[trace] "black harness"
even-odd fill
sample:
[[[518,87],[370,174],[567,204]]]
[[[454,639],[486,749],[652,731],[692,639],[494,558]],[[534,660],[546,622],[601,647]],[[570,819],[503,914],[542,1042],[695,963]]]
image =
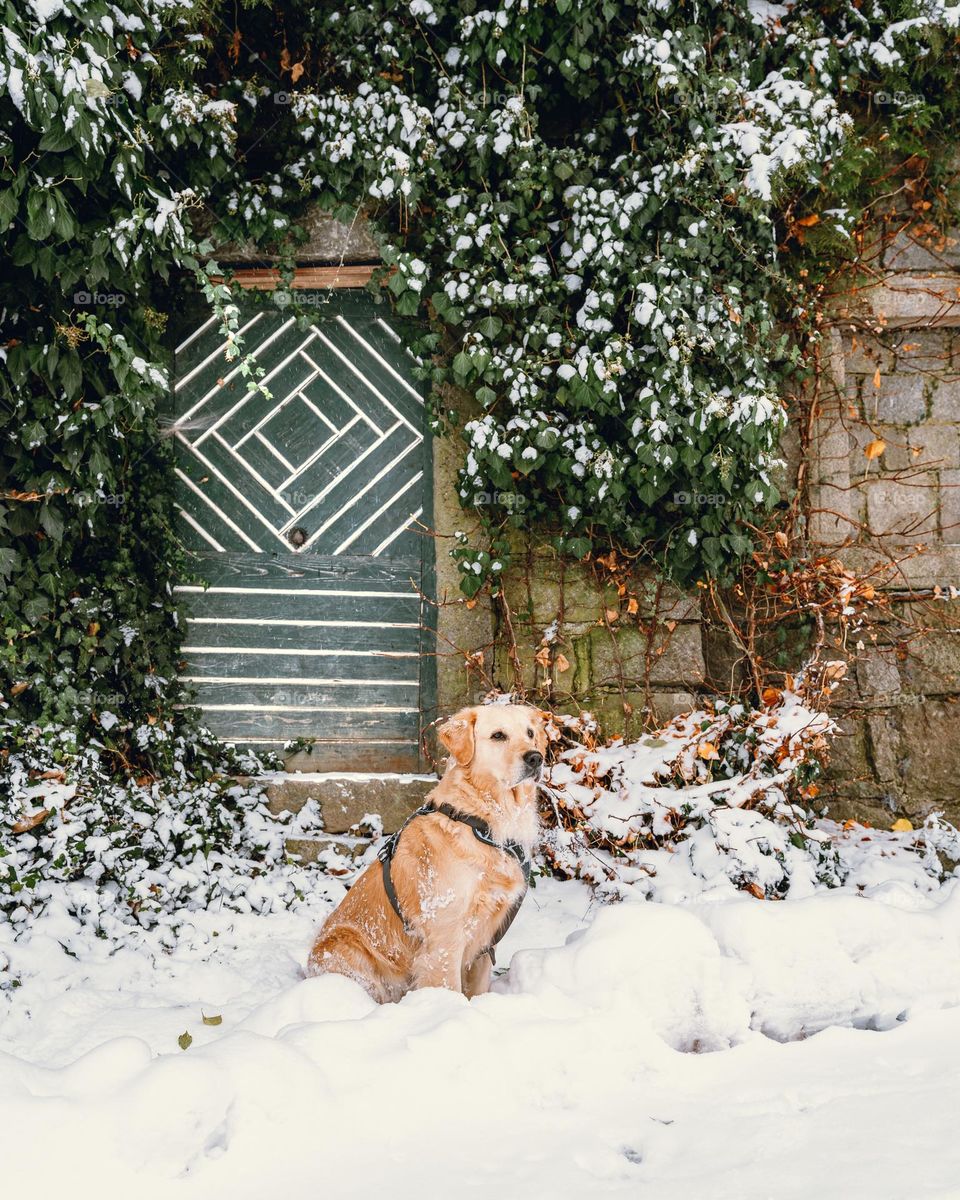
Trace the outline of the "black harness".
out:
[[[514,857],[520,866],[524,881],[524,890],[505,915],[490,944],[481,953],[489,953],[492,962],[496,962],[494,948],[507,932],[520,908],[528,887],[532,863],[520,843],[513,841],[502,843],[496,841],[487,822],[481,818],[460,812],[446,803],[436,804],[427,803],[411,814],[400,829],[386,840],[378,853],[382,868],[383,885],[388,899],[408,935],[417,936],[404,917],[392,880],[391,864],[402,834],[408,824],[418,816],[438,814],[470,826],[478,840]]]

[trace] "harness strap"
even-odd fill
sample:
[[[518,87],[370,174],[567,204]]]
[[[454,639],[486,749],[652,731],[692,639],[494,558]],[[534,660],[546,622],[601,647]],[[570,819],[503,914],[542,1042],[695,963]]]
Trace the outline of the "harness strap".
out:
[[[477,840],[513,856],[520,866],[524,880],[524,890],[505,915],[490,944],[481,953],[488,953],[494,965],[496,961],[494,948],[504,936],[515,918],[527,891],[532,865],[521,844],[514,841],[503,843],[496,841],[488,823],[481,818],[458,811],[446,803],[435,805],[428,803],[411,814],[400,828],[385,841],[378,854],[381,864],[384,889],[388,900],[407,934],[413,936],[414,932],[404,916],[392,881],[391,864],[402,834],[408,824],[418,816],[437,813],[470,826]]]

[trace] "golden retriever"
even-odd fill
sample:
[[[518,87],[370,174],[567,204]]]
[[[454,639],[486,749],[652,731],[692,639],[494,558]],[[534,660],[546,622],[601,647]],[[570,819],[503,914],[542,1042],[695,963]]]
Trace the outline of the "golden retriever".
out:
[[[438,735],[451,755],[443,777],[426,798],[425,808],[413,816],[395,838],[386,869],[381,860],[368,866],[321,928],[309,958],[308,973],[339,973],[358,981],[378,1003],[399,1000],[410,988],[443,987],[472,996],[488,991],[492,965],[492,946],[525,895],[527,864],[538,837],[537,788],[546,749],[544,723],[536,710],[519,704],[467,707],[445,722]],[[442,806],[472,823],[435,811]],[[392,885],[401,918],[391,902],[388,889]]]

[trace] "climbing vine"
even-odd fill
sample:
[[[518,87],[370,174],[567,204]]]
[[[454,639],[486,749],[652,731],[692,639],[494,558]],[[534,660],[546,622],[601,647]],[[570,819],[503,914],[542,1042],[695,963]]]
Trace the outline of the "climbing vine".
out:
[[[140,733],[172,715],[180,631],[171,582],[181,570],[171,506],[170,463],[159,414],[167,386],[165,322],[196,278],[229,327],[231,298],[214,284],[201,231],[294,255],[307,205],[372,222],[385,266],[376,290],[423,329],[416,344],[438,431],[464,439],[460,499],[482,527],[453,548],[469,595],[498,580],[515,532],[544,529],[562,553],[579,558],[617,544],[679,581],[730,577],[755,545],[753,533],[783,501],[777,473],[784,379],[803,369],[804,339],[815,338],[822,279],[851,246],[870,191],[880,185],[879,153],[908,153],[955,126],[955,100],[945,86],[956,66],[956,12],[930,0],[779,5],[730,0],[633,5],[606,0],[507,1],[493,10],[455,2],[188,5],[172,0],[6,0],[0,46],[0,479],[0,576],[3,582],[0,690],[12,714],[90,727],[100,739],[162,765],[163,739]],[[879,93],[907,97],[893,115],[876,107]]]

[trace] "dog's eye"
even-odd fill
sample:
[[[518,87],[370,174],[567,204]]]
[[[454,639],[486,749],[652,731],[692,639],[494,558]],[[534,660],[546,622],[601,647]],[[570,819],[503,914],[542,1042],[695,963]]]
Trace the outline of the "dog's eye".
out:
[[[529,728],[527,730],[527,735],[529,738],[533,738],[533,730]]]
[[[507,740],[507,736],[505,732],[501,731],[495,731],[491,736],[491,740],[503,741]]]

